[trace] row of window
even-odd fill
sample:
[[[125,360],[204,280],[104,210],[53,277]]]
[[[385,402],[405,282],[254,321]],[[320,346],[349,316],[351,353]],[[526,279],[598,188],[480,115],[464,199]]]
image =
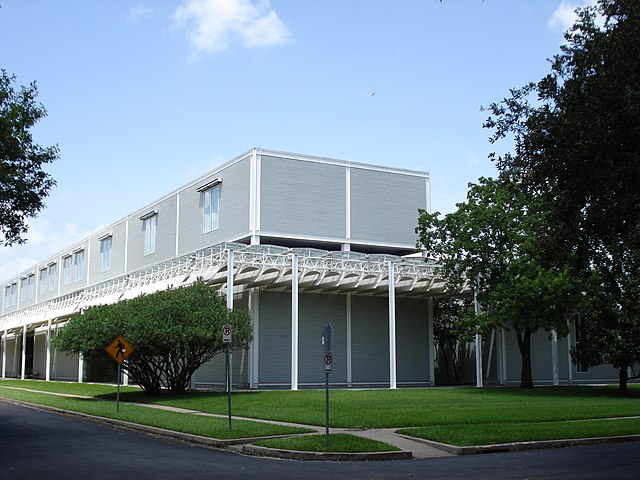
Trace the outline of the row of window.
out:
[[[197,190],[201,193],[201,200],[203,215],[203,233],[207,233],[217,229],[219,224],[219,217],[220,179],[216,179]],[[73,280],[78,281],[83,280],[84,268],[84,250],[80,249],[62,258],[62,279],[63,285],[69,285]],[[156,249],[157,213],[155,209],[141,217],[144,242],[143,250],[145,256],[154,253]],[[40,269],[38,275],[39,294],[44,294],[55,290],[57,285],[57,263],[52,263]],[[101,271],[108,271],[111,266],[112,235],[106,235],[100,239]],[[20,279],[20,302],[35,298],[35,274],[30,274]],[[17,284],[13,283],[5,287],[4,297],[4,306],[16,306]]]

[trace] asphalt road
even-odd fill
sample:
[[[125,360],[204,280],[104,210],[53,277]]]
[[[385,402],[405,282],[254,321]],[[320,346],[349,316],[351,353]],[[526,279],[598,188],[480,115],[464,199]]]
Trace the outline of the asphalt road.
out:
[[[389,462],[305,462],[249,457],[230,452],[196,446],[128,430],[72,416],[45,412],[10,404],[0,400],[0,479],[108,479],[112,480],[151,479],[249,478],[304,479],[342,478],[365,479],[400,478],[464,479],[640,479],[640,442],[531,451]]]

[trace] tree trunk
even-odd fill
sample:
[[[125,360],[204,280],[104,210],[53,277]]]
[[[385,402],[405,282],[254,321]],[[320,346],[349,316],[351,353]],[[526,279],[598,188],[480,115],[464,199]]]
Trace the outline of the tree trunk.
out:
[[[619,370],[619,384],[618,393],[622,395],[628,395],[628,365],[620,365]]]
[[[521,376],[520,388],[533,388],[534,385],[532,377],[531,354],[531,331],[526,327],[523,332],[516,332],[517,339],[522,361]]]

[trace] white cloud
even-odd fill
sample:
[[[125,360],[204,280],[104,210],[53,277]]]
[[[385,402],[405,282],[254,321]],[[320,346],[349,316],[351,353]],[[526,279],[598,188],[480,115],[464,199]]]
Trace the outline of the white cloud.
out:
[[[575,22],[577,18],[576,9],[594,5],[598,2],[595,0],[584,0],[580,2],[571,2],[563,0],[553,13],[547,24],[549,28],[560,27],[563,32],[567,31]]]
[[[190,42],[196,53],[200,52],[213,53],[227,50],[231,42],[238,41],[246,47],[263,47],[281,44],[288,42],[291,36],[289,30],[274,11],[270,9],[269,0],[260,0],[256,3],[250,0],[187,0],[174,11],[173,18],[175,25],[181,28],[187,28],[187,34]]]
[[[135,22],[143,18],[149,17],[153,13],[153,9],[147,7],[141,6],[136,6],[128,9],[127,14],[125,18],[127,22]]]

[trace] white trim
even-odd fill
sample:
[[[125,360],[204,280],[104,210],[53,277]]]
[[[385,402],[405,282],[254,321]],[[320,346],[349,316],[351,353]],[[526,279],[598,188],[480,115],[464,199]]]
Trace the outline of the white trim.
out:
[[[175,234],[176,238],[175,247],[175,255],[179,257],[179,249],[180,227],[180,195],[181,191],[179,189],[176,193],[176,229]]]
[[[291,254],[291,282],[292,296],[291,327],[291,390],[298,390],[298,324],[299,320],[298,291],[298,259],[296,254]]]
[[[27,327],[26,323],[23,327],[22,341],[21,366],[21,379],[25,381],[26,375],[26,357],[27,335]]]
[[[389,326],[389,389],[397,389],[397,373],[396,340],[396,322],[395,299],[395,287],[394,262],[388,262],[388,298],[389,318],[388,317]]]
[[[142,221],[146,220],[158,214],[158,209],[153,209],[142,215],[138,218]]]
[[[476,387],[480,388],[483,387],[483,378],[482,347],[482,336],[479,334],[475,334],[475,351],[476,383]],[[476,315],[480,315],[480,305],[477,299],[477,293],[478,292],[474,291],[474,306]]]
[[[552,365],[553,385],[555,386],[559,385],[559,376],[558,353],[558,339],[557,332],[554,328],[551,333],[551,347]]]
[[[46,339],[45,366],[45,381],[50,381],[51,361],[51,333],[52,322],[50,318],[47,323]]]
[[[201,193],[211,189],[221,184],[223,180],[221,179],[223,178],[218,177],[198,187],[196,187],[196,192]],[[179,190],[175,193],[179,195]]]
[[[346,364],[347,368],[346,377],[347,386],[350,387],[352,386],[352,295],[349,291],[346,295],[346,358]]]
[[[346,214],[345,221],[346,225],[345,232],[345,237],[348,244],[351,240],[351,167],[349,163],[345,168],[346,176],[345,180],[346,194],[346,206],[345,204]]]
[[[83,382],[84,362],[84,358],[82,353],[78,354],[78,383],[82,383]]]

